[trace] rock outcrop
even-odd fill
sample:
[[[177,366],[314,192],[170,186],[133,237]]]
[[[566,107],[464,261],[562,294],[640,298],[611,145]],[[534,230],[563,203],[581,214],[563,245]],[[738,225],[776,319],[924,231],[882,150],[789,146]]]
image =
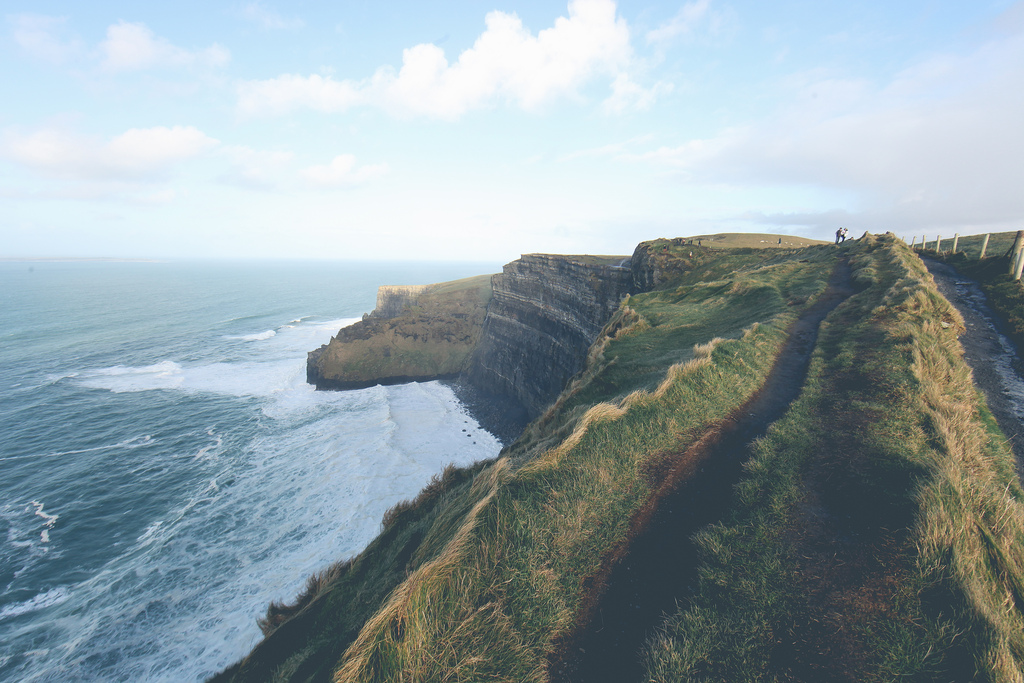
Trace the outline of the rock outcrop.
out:
[[[387,285],[378,287],[376,307],[368,316],[389,319],[399,316],[408,308],[415,305],[420,296],[431,289],[432,285]]]
[[[352,389],[381,384],[456,378],[460,395],[485,427],[507,442],[515,438],[526,423],[541,414],[572,377],[583,368],[588,349],[627,293],[647,290],[658,278],[647,272],[654,260],[645,256],[641,270],[631,269],[629,257],[580,256],[528,254],[504,266],[503,273],[426,286],[391,286],[378,288],[377,308],[361,321],[343,329],[327,344],[308,354],[307,379],[319,389]]]
[[[582,369],[588,348],[625,296],[633,290],[633,277],[628,258],[529,254],[504,266],[503,272],[492,277],[493,294],[480,341],[463,376],[463,380],[479,391],[509,403],[507,410],[519,409],[527,420],[538,416],[564,387],[566,381]]]
[[[342,329],[325,345],[309,353],[307,360],[307,380],[319,389],[355,389],[381,384],[391,384],[456,377],[464,368],[479,340],[490,295],[490,276],[484,275],[448,283],[414,286],[390,286],[378,288],[377,309],[362,320]]]

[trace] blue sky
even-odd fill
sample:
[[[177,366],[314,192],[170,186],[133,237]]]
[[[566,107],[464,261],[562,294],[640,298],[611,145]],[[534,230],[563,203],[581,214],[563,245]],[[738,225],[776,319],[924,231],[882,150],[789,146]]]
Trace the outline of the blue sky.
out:
[[[613,0],[446,2],[62,2],[7,0],[0,39],[0,257],[185,257],[510,260],[528,252],[629,253],[641,239],[724,232],[775,232],[828,239],[837,227],[933,236],[1024,229],[1024,2],[911,0],[855,3],[820,0],[650,2]]]

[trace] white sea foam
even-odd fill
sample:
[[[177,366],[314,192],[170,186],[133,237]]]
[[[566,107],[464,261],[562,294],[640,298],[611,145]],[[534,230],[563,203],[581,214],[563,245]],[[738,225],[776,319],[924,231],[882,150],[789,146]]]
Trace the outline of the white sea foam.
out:
[[[82,386],[119,393],[161,390],[175,390],[193,393],[208,393],[236,396],[269,396],[286,391],[314,391],[305,382],[306,353],[322,339],[358,319],[340,319],[320,322],[311,321],[265,338],[272,343],[259,358],[247,353],[234,362],[220,362],[204,364],[188,364],[172,360],[165,360],[145,366],[116,366],[80,371],[74,379]]]
[[[63,603],[69,598],[70,594],[69,590],[65,587],[57,587],[46,592],[35,596],[26,601],[9,605],[0,610],[0,619],[5,619],[18,616],[43,609]]]
[[[35,507],[35,515],[44,519],[45,527],[41,532],[41,539],[42,543],[50,543],[49,532],[59,518],[59,515],[46,513],[44,509],[44,504],[34,500],[30,504]]]
[[[258,333],[243,335],[226,335],[222,338],[229,340],[250,341],[261,341],[269,339],[276,336],[277,332],[274,330],[268,330]]]
[[[219,450],[223,445],[223,437],[215,433],[212,428],[206,430],[207,434],[215,439],[214,443],[203,447],[193,456],[194,460],[202,459],[208,456],[208,454],[215,450]]]
[[[341,392],[317,392],[305,382],[305,354],[353,319],[326,321],[299,319],[294,328],[278,328],[277,335],[245,347],[216,341],[218,363],[173,358],[136,366],[123,365],[80,371],[76,384],[115,392],[160,390],[244,397],[259,428],[253,432],[215,418],[217,425],[192,430],[184,447],[169,438],[138,437],[115,444],[127,448],[157,444],[157,451],[186,460],[195,474],[189,489],[158,517],[146,519],[117,556],[84,581],[4,607],[4,611],[52,608],[40,617],[10,623],[10,642],[34,643],[45,637],[50,650],[15,672],[22,679],[100,680],[200,681],[240,658],[261,638],[255,622],[271,600],[290,600],[301,591],[307,575],[359,552],[378,533],[383,513],[398,501],[412,497],[449,462],[464,465],[496,455],[501,445],[467,416],[450,389],[436,382]],[[17,543],[32,538],[32,546],[18,553],[43,553],[37,521],[30,525],[21,506]],[[40,505],[43,521],[54,515]]]
[[[76,380],[82,385],[91,388],[106,389],[116,393],[164,389],[179,389],[184,381],[184,373],[182,367],[176,362],[166,360],[151,365],[135,367],[121,365],[83,371]]]

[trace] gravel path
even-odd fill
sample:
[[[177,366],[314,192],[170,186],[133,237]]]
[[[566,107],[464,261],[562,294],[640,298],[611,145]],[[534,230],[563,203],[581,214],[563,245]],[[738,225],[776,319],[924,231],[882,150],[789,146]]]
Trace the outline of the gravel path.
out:
[[[929,259],[923,259],[934,279],[940,292],[959,310],[966,324],[966,330],[959,338],[965,350],[965,359],[972,370],[976,387],[984,394],[989,407],[1009,441],[1018,463],[1018,476],[1024,477],[1024,374],[1024,367],[1014,345],[1000,330],[999,321],[989,308],[984,294],[977,283],[961,275],[951,266]]]

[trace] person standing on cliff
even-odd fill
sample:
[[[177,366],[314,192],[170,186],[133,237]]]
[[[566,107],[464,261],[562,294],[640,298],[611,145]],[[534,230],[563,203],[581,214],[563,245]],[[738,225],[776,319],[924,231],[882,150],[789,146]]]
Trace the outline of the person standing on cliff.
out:
[[[838,245],[843,235],[842,233],[843,229],[842,227],[838,229],[837,230],[835,234],[836,235],[835,244]]]

